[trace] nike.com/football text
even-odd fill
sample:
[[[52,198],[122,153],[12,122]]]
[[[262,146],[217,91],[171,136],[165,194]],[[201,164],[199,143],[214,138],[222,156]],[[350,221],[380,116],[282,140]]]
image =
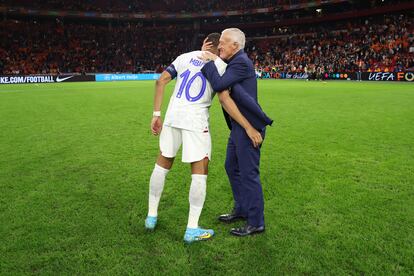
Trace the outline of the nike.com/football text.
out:
[[[0,83],[5,84],[25,83],[48,83],[55,82],[53,78],[53,76],[18,76],[16,77],[0,77]]]

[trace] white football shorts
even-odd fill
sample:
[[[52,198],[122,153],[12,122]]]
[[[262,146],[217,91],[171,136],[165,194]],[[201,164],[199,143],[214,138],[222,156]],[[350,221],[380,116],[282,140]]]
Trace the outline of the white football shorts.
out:
[[[209,130],[205,130],[204,132],[199,132],[182,129],[163,125],[163,127],[160,136],[160,149],[162,156],[169,158],[175,157],[181,145],[183,145],[182,154],[182,162],[187,163],[191,163],[199,161],[207,157],[207,158],[211,160],[211,138]]]

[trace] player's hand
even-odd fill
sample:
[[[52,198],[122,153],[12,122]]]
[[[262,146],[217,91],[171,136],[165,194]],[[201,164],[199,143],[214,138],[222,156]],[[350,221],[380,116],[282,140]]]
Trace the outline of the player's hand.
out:
[[[200,59],[204,61],[205,62],[211,61],[215,61],[218,57],[218,56],[208,51],[203,51],[201,55],[201,56],[197,57]]]
[[[158,136],[160,133],[162,129],[162,121],[161,117],[155,116],[152,118],[151,125],[151,129],[152,133],[154,136]]]
[[[207,51],[211,49],[213,44],[212,42],[207,42],[207,39],[209,38],[205,38],[205,41],[204,39],[203,44],[201,50],[203,51]]]
[[[260,146],[263,141],[263,139],[261,135],[257,130],[252,127],[247,129],[246,128],[246,132],[249,137],[250,138],[252,142],[254,147],[256,148]]]

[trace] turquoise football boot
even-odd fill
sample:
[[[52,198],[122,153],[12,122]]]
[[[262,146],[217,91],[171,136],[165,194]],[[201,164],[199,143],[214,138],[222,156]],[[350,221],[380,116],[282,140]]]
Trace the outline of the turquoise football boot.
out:
[[[156,226],[157,222],[157,217],[147,216],[146,220],[145,221],[145,228],[148,230],[154,230]]]
[[[198,241],[203,241],[211,239],[214,235],[214,231],[212,229],[192,228],[187,228],[184,237],[184,242],[189,243],[195,242]]]

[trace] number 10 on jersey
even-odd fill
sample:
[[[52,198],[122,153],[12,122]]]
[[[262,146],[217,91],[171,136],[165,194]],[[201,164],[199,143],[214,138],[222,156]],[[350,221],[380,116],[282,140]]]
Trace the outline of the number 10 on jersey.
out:
[[[191,102],[194,102],[200,99],[204,94],[206,87],[206,80],[204,76],[203,76],[201,72],[198,72],[195,74],[190,78],[191,72],[188,68],[187,70],[183,72],[180,76],[182,78],[182,82],[180,86],[179,90],[176,96],[177,98],[181,98],[182,95],[185,89],[185,95],[187,100]],[[191,86],[193,83],[198,77],[201,79],[202,83],[199,93],[194,97],[193,98],[190,94],[190,90]]]

